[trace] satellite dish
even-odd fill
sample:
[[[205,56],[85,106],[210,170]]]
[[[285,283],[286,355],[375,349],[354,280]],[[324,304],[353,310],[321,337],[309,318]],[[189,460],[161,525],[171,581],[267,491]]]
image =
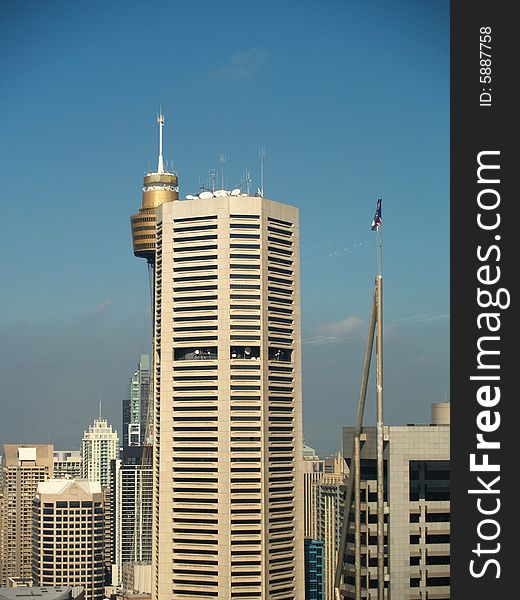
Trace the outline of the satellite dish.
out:
[[[197,349],[193,352],[197,355],[200,354],[200,350],[198,349]]]
[[[208,191],[205,191],[199,194],[199,196],[200,199],[209,199],[214,197],[214,195],[212,192]],[[217,195],[215,192],[215,196]]]
[[[231,190],[231,196],[236,196],[240,195],[240,191],[241,192],[240,188],[233,188],[235,189]]]
[[[249,347],[245,347],[244,352],[246,355],[250,355],[251,353],[251,348]]]
[[[186,197],[186,199],[193,200],[191,199],[195,199],[195,196],[190,194],[187,194]]]
[[[216,197],[221,197],[226,196],[229,194],[227,190],[221,189],[219,190],[215,190],[214,195]]]

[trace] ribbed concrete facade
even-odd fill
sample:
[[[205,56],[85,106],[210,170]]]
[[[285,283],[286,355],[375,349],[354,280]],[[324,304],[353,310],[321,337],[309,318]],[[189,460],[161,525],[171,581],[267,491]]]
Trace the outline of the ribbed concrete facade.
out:
[[[211,598],[253,600],[303,600],[304,588],[301,360],[298,209],[258,197],[224,197],[167,202],[158,209],[155,300],[154,479],[153,598],[158,600]]]

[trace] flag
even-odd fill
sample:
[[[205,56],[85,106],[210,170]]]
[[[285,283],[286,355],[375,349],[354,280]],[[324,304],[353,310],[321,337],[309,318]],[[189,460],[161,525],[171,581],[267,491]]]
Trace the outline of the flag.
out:
[[[375,214],[374,218],[372,222],[371,229],[372,231],[379,230],[379,229],[382,225],[382,209],[381,207],[382,199],[378,199],[377,201],[377,205]]]

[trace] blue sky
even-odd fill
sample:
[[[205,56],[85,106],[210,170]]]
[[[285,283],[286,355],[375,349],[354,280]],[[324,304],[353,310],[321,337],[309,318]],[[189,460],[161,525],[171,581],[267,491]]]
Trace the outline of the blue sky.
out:
[[[101,395],[107,416],[120,431],[120,406],[128,378],[148,345],[149,303],[145,264],[132,256],[128,216],[139,208],[142,175],[156,164],[157,134],[155,119],[160,104],[166,114],[165,159],[178,171],[182,195],[195,192],[224,152],[226,182],[237,184],[245,167],[251,171],[255,188],[259,185],[258,147],[265,146],[265,194],[271,198],[299,205],[301,213],[305,441],[325,454],[339,446],[341,425],[351,425],[355,414],[376,260],[376,235],[369,230],[378,195],[383,197],[385,330],[385,412],[388,423],[427,422],[430,402],[443,400],[449,388],[449,2],[436,0],[389,1],[209,2],[7,2],[1,21],[0,174],[2,238],[0,335],[2,339],[0,443],[51,441],[58,447],[78,447],[83,431],[96,414]]]

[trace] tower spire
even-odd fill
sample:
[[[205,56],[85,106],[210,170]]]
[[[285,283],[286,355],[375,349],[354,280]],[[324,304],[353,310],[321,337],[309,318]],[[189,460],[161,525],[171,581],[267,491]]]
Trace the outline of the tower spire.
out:
[[[164,124],[164,116],[162,112],[162,107],[160,107],[160,111],[156,121],[159,125],[159,146],[158,169],[157,173],[161,174],[164,173],[164,167],[162,149],[162,132]]]
[[[131,215],[131,225],[134,255],[141,258],[145,258],[150,265],[154,264],[155,259],[156,231],[156,210],[158,206],[166,202],[178,200],[179,196],[178,179],[176,174],[165,169],[165,165],[163,157],[163,128],[165,119],[161,106],[156,118],[159,126],[159,151],[157,168],[146,174],[143,181],[143,193],[141,207],[137,213]]]

